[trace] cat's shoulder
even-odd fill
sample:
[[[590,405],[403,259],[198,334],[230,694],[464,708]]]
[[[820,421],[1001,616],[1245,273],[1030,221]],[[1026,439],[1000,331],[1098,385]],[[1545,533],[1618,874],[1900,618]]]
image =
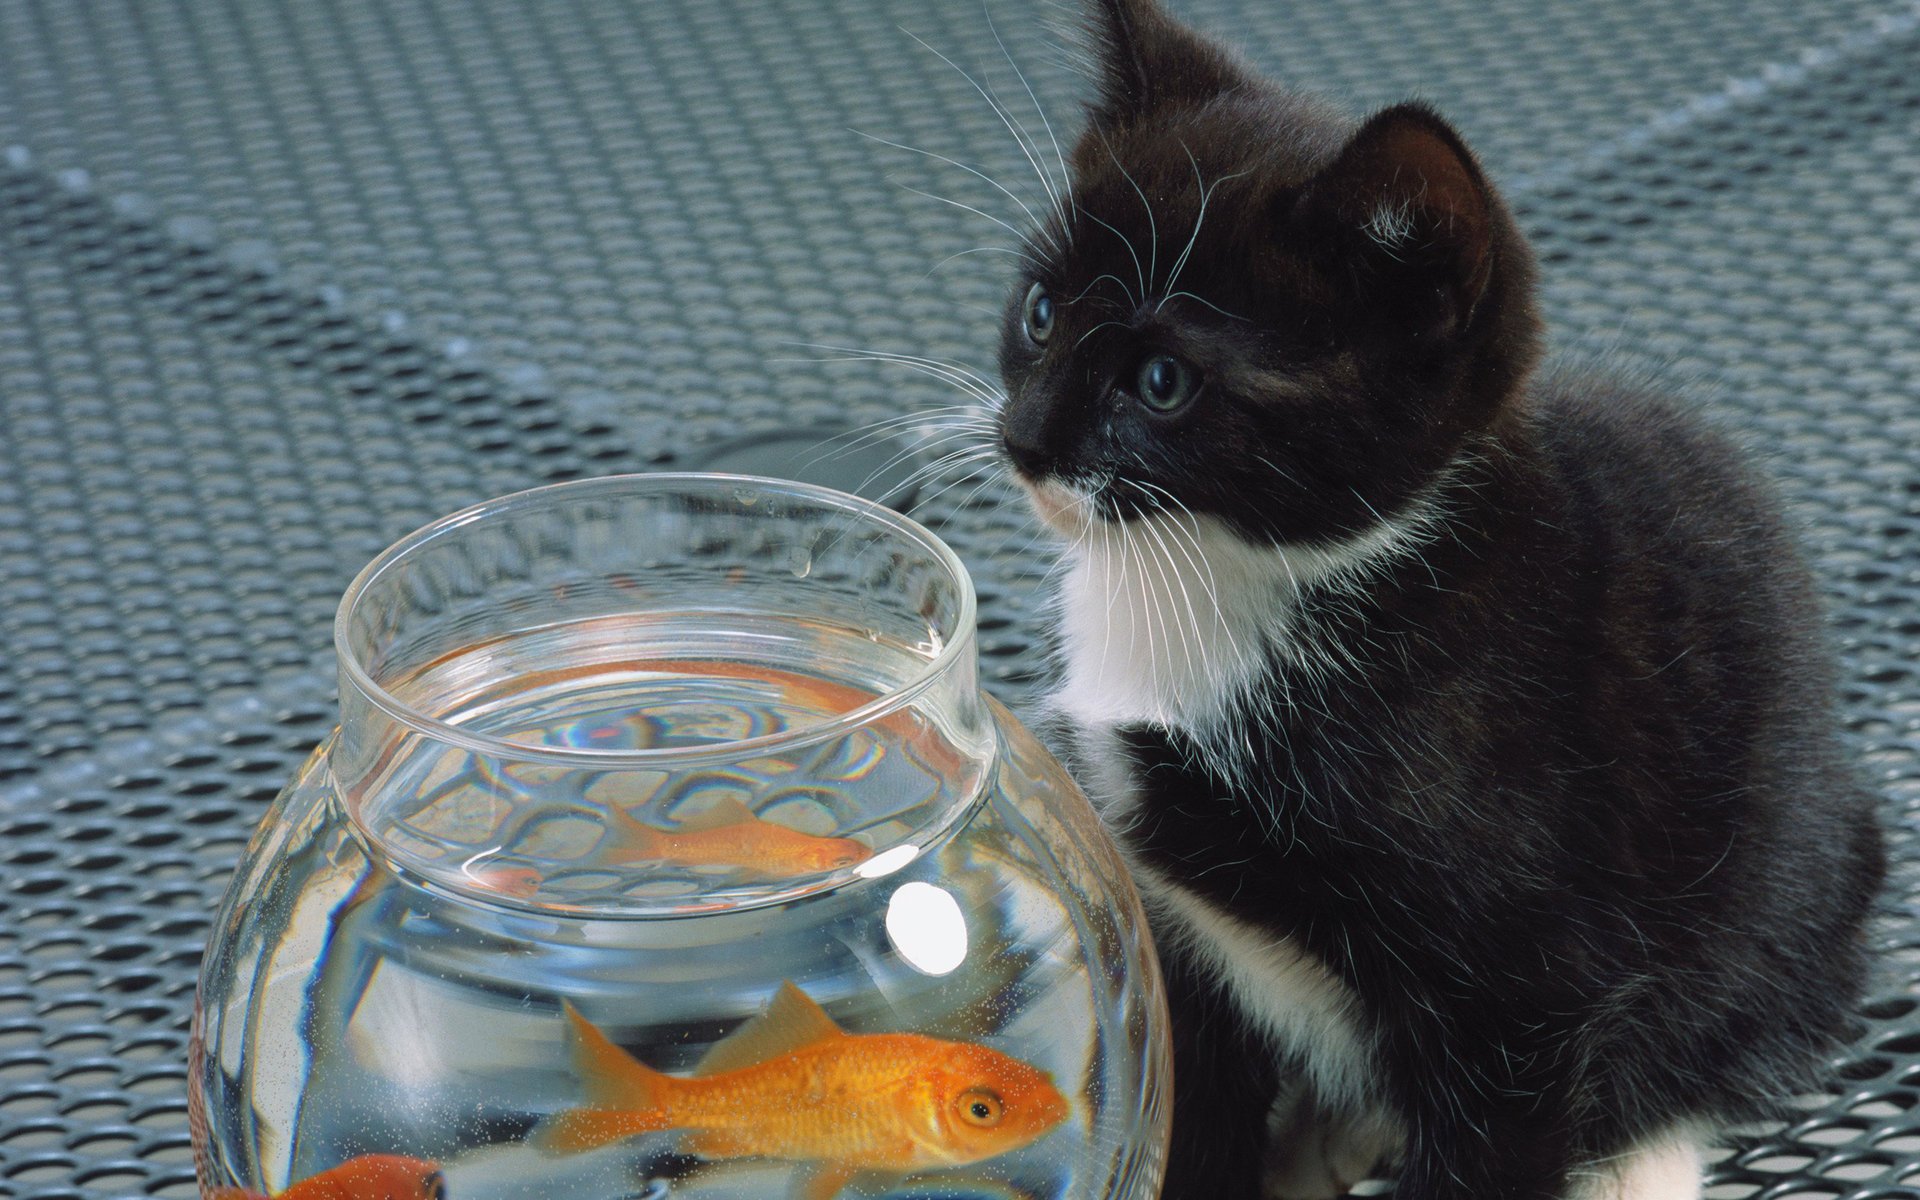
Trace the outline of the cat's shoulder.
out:
[[[1664,522],[1678,510],[1691,519],[1721,520],[1749,527],[1778,525],[1781,517],[1766,453],[1732,417],[1732,408],[1716,404],[1705,391],[1666,380],[1652,370],[1561,362],[1540,373],[1522,413],[1530,441],[1565,482],[1585,503],[1618,519]]]
[[[1797,523],[1775,488],[1772,458],[1726,397],[1669,384],[1653,373],[1567,365],[1543,374],[1533,388],[1525,412],[1529,438],[1550,481],[1544,492],[1563,531],[1603,564],[1614,589],[1640,587],[1651,593],[1692,595],[1705,608],[1769,609],[1780,620],[1812,616],[1814,606]]]
[[[1753,448],[1741,445],[1736,434],[1711,416],[1700,389],[1666,378],[1652,368],[1633,368],[1611,363],[1551,362],[1531,384],[1524,416],[1543,446],[1560,461],[1604,463],[1606,453],[1669,457],[1706,451],[1713,464],[1744,471]]]

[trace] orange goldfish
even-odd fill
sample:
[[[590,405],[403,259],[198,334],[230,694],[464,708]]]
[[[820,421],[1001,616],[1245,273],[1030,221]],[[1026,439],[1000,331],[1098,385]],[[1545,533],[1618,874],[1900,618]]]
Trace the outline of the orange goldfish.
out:
[[[912,1034],[848,1034],[791,982],[786,982],[765,1011],[713,1047],[690,1078],[664,1075],[633,1059],[568,1005],[574,1065],[586,1082],[588,1106],[554,1115],[536,1131],[535,1142],[551,1151],[578,1152],[651,1131],[686,1130],[682,1150],[709,1159],[759,1157],[800,1162],[804,1167],[793,1194],[803,1200],[830,1200],[856,1175],[867,1172],[897,1174],[987,1160],[1031,1144],[1066,1119],[1070,1105],[1044,1072],[985,1046]]]
[[[504,865],[500,866],[470,867],[463,868],[463,873],[469,881],[491,891],[518,898],[530,897],[538,891],[543,881],[542,874],[532,867]]]
[[[617,842],[608,856],[619,862],[656,861],[685,866],[726,866],[765,879],[779,879],[840,869],[860,864],[874,853],[867,845],[850,838],[813,836],[757,816],[739,799],[727,799],[683,821],[673,831],[659,829],[639,821],[616,804],[606,806],[617,829]]]
[[[368,1154],[355,1157],[336,1167],[293,1184],[278,1195],[278,1200],[446,1200],[445,1178],[435,1163],[398,1155]],[[239,1188],[203,1189],[202,1200],[270,1200],[266,1193]]]

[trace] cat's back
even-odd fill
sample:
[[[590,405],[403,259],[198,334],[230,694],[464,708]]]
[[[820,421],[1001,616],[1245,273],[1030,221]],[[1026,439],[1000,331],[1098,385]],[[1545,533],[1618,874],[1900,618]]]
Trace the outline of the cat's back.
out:
[[[1680,558],[1638,565],[1670,571],[1697,568],[1757,575],[1775,585],[1766,590],[1801,592],[1811,604],[1811,589],[1780,503],[1761,472],[1755,452],[1710,423],[1701,406],[1653,380],[1566,365],[1543,373],[1524,412],[1529,434],[1587,528],[1603,532],[1610,547],[1620,553],[1669,551]],[[1637,565],[1623,558],[1615,568],[1631,570]]]
[[[1617,620],[1636,623],[1617,630],[1651,636],[1665,629],[1668,641],[1704,649],[1726,642],[1728,650],[1790,658],[1792,667],[1823,687],[1829,673],[1817,597],[1793,528],[1754,451],[1714,426],[1700,405],[1646,380],[1565,366],[1542,375],[1524,412],[1527,439],[1536,450],[1553,494],[1544,505],[1576,543],[1570,583],[1589,592]]]
[[[1638,744],[1650,770],[1696,776],[1696,785],[1739,792],[1764,811],[1769,793],[1790,806],[1793,820],[1846,825],[1864,820],[1865,799],[1846,764],[1835,706],[1834,661],[1815,584],[1801,554],[1796,531],[1753,452],[1719,430],[1698,405],[1646,381],[1585,370],[1560,370],[1543,376],[1526,411],[1529,434],[1552,495],[1544,501],[1568,550],[1552,597],[1574,614],[1578,642],[1597,665],[1593,712],[1623,745]]]

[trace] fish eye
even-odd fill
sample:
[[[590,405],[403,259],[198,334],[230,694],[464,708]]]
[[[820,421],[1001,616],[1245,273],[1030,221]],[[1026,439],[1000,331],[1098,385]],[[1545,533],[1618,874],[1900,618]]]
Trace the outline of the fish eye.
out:
[[[1152,410],[1165,413],[1176,410],[1186,403],[1197,389],[1198,372],[1183,360],[1173,355],[1155,354],[1142,361],[1137,378],[1137,393],[1143,404]]]
[[[425,1177],[423,1181],[425,1200],[445,1200],[447,1192],[444,1174],[436,1170]]]
[[[1028,339],[1036,346],[1044,345],[1050,336],[1055,322],[1055,303],[1043,285],[1037,282],[1028,289],[1023,305],[1023,326]]]
[[[989,1089],[973,1089],[964,1093],[958,1098],[957,1107],[960,1116],[968,1124],[981,1128],[991,1128],[999,1123],[1004,1113],[1004,1103],[999,1095]]]

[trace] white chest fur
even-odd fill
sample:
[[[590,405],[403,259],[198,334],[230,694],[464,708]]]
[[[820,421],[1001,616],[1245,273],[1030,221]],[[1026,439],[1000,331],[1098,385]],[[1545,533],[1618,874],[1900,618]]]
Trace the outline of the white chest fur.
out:
[[[1219,723],[1262,668],[1266,641],[1286,621],[1296,593],[1290,556],[1250,546],[1211,518],[1179,519],[1158,515],[1121,525],[1099,524],[1075,547],[1060,595],[1066,685],[1054,701],[1082,725],[1145,723],[1193,728]]]
[[[1050,702],[1080,729],[1148,725],[1184,731],[1208,765],[1228,779],[1238,777],[1240,750],[1266,717],[1251,700],[1256,682],[1277,670],[1280,703],[1292,681],[1313,682],[1354,666],[1334,640],[1317,634],[1314,609],[1362,590],[1404,555],[1416,554],[1440,522],[1434,489],[1408,506],[1405,512],[1336,544],[1280,547],[1251,545],[1216,518],[1163,511],[1120,524],[1087,521],[1078,531],[1058,598],[1064,684]]]

